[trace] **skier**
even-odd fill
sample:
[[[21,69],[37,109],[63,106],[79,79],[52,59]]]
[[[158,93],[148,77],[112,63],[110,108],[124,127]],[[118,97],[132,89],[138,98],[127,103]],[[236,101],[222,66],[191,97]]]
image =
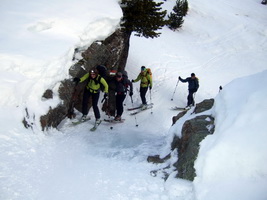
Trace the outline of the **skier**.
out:
[[[197,91],[199,87],[199,83],[198,79],[193,72],[192,74],[191,72],[191,77],[189,77],[185,79],[182,79],[179,75],[179,80],[184,83],[187,82],[188,82],[188,87],[189,93],[187,99],[188,100],[187,103],[187,107],[190,107],[195,105],[195,104],[193,96],[194,93],[197,92]]]
[[[141,70],[141,71],[135,80],[132,80],[132,82],[139,82],[137,81],[141,80],[140,85],[140,95],[142,102],[142,109],[146,109],[147,106],[146,97],[145,97],[149,86],[150,91],[152,88],[152,79],[151,75],[144,65],[143,67],[142,65]]]
[[[121,121],[121,117],[123,112],[123,102],[125,99],[127,92],[128,86],[130,86],[130,88],[129,95],[132,96],[133,94],[133,88],[132,84],[127,77],[128,76],[122,76],[124,75],[120,72],[117,72],[115,78],[115,84],[116,86],[115,90],[116,94],[116,113],[117,113],[114,120],[117,121]]]
[[[96,121],[95,123],[98,124],[100,124],[101,120],[100,119],[100,114],[98,106],[98,102],[100,93],[100,85],[101,83],[104,87],[104,98],[107,98],[108,94],[108,85],[104,78],[102,78],[99,74],[98,76],[98,72],[96,69],[92,69],[89,73],[87,73],[82,77],[81,78],[75,77],[73,81],[78,83],[86,80],[89,79],[87,84],[84,90],[82,106],[82,111],[83,117],[82,115],[81,121],[85,121],[88,113],[89,112],[88,107],[89,96],[90,97],[92,97],[92,104],[95,117]]]

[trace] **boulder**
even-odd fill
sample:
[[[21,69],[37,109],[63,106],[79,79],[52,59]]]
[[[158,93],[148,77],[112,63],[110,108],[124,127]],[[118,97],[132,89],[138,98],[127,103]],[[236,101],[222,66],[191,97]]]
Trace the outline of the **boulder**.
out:
[[[182,134],[181,138],[175,136],[172,143],[171,148],[172,150],[177,149],[178,151],[178,159],[174,165],[178,172],[177,177],[193,181],[195,176],[196,176],[194,167],[194,163],[198,155],[199,147],[200,142],[209,134],[213,134],[215,127],[214,122],[214,118],[209,115],[199,115],[194,118],[186,121],[185,122],[182,127]],[[193,112],[193,113],[198,114],[209,110],[213,107],[214,103],[214,99],[207,99],[197,104]],[[180,115],[185,115],[179,113],[176,117],[178,120]]]
[[[182,137],[180,138],[176,138],[177,141],[175,142],[177,146],[176,147],[178,150],[178,159],[176,163],[174,165],[176,168],[178,172],[177,177],[193,181],[195,176],[196,176],[194,167],[194,163],[198,155],[200,142],[209,134],[213,134],[214,130],[214,118],[208,115],[200,115],[202,116],[198,116],[195,118],[187,121],[183,124],[182,131]]]
[[[177,173],[176,177],[188,180],[193,181],[195,176],[196,176],[194,167],[194,163],[198,155],[199,147],[201,141],[208,135],[213,134],[215,127],[214,122],[214,118],[211,116],[203,113],[203,115],[199,114],[211,109],[214,104],[214,99],[207,99],[196,105],[196,106],[192,114],[198,114],[195,118],[185,121],[182,127],[181,137],[174,135],[171,145],[171,151],[178,151],[178,160],[172,164],[175,168],[178,173]],[[171,153],[163,158],[160,158],[159,155],[150,156],[147,158],[148,162],[159,163],[163,163],[167,161],[167,160],[171,158]],[[154,177],[159,173],[164,173],[164,179],[166,180],[168,176],[168,171],[166,166],[164,169],[155,170],[151,172]],[[189,111],[182,111],[176,116],[172,117],[173,125]]]
[[[118,29],[111,35],[103,41],[97,41],[90,45],[85,51],[81,48],[76,48],[73,57],[74,65],[70,68],[69,73],[72,77],[81,77],[88,72],[92,68],[98,65],[102,65],[106,66],[109,71],[120,71],[125,70],[129,47],[129,40],[130,36]],[[72,82],[72,78],[68,80],[62,80],[59,89],[59,95],[62,102],[56,108],[50,109],[46,115],[42,116],[40,120],[43,131],[44,130],[50,127],[57,127],[62,120],[66,117],[75,117],[75,115],[68,112],[74,108],[81,112],[82,104],[83,91],[86,83],[80,83],[76,85]],[[108,108],[103,108],[103,111],[109,112],[113,117],[115,114],[115,95],[114,86],[110,85],[109,96]],[[47,98],[53,98],[53,95],[50,90],[47,90],[42,97]],[[107,76],[108,81],[114,77],[111,76]],[[89,102],[89,109],[91,106],[91,102]]]

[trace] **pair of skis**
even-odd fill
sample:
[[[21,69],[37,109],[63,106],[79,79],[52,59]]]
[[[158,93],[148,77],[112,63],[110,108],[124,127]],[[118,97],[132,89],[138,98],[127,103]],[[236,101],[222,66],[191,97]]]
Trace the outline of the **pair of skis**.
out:
[[[90,120],[92,118],[86,118],[85,120],[73,121],[72,123],[73,125],[77,125],[85,122]]]
[[[95,122],[95,124],[90,130],[90,131],[94,131],[97,130],[98,126],[101,124],[102,120],[98,121],[100,122]]]
[[[124,119],[119,120],[111,119],[104,119],[105,122],[114,123],[122,123],[126,120]],[[89,130],[92,131],[96,131],[99,125],[101,124],[102,120],[99,120],[101,121],[95,123],[94,126]],[[82,120],[76,122],[72,122],[73,125],[78,125],[87,121],[91,119],[89,118],[83,121],[80,121]]]
[[[129,111],[135,111],[129,114],[131,115],[135,115],[141,112],[152,108],[153,107],[153,103],[149,103],[151,104],[147,104],[146,107],[142,107],[144,106],[142,105],[136,107],[126,109]]]
[[[149,104],[148,103],[147,107],[142,109],[142,106],[135,107],[133,108],[129,108],[128,111],[135,111],[130,114],[131,115],[135,115],[141,112],[151,108],[153,107],[153,103]],[[171,107],[172,110],[177,110],[186,111],[190,109],[192,107],[182,107],[174,106],[176,107]]]
[[[124,119],[119,120],[111,119],[104,119],[105,122],[116,123],[122,123],[126,120]]]
[[[75,121],[77,122],[73,122],[71,123],[75,126],[90,120],[90,118],[88,118],[84,120]],[[89,130],[91,131],[95,131],[101,123],[102,121],[101,119],[99,122],[95,122],[94,126]]]
[[[174,106],[176,107],[171,107],[172,110],[177,110],[186,111],[190,109],[192,107],[182,107]]]

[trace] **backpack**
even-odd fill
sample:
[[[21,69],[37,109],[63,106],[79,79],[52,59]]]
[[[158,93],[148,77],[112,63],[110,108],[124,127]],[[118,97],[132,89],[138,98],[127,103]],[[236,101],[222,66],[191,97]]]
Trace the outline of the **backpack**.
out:
[[[107,68],[103,65],[99,65],[96,67],[96,71],[97,70],[99,75],[105,79],[106,79],[107,73]]]
[[[151,79],[152,77],[152,72],[150,68],[146,68],[146,70],[147,72],[145,76],[150,75]],[[142,72],[139,73],[143,76]]]
[[[128,80],[128,75],[127,70],[126,72],[125,70],[121,72],[122,74],[123,79]]]
[[[128,80],[128,75],[127,71],[123,70],[125,71],[122,71],[123,83],[126,88],[125,90],[127,91],[127,89],[129,86],[128,82],[129,78]]]
[[[100,82],[101,78],[104,78],[106,81],[107,73],[107,68],[103,65],[99,65],[96,67],[96,71],[97,69],[98,73],[100,76],[97,80],[97,81],[100,85],[100,88],[103,93],[104,91],[104,87],[102,83]]]
[[[116,90],[118,93],[117,89],[117,86],[119,86],[120,90],[119,88],[119,92],[122,92],[123,89],[123,92],[127,92],[128,91],[129,83],[130,82],[128,78],[128,74],[127,71],[123,70],[124,71],[120,71],[115,74],[120,73],[122,74],[122,78],[120,82],[117,82],[115,77],[113,78],[115,79],[113,79],[116,86]]]
[[[150,68],[147,68],[147,72],[150,76],[152,80],[152,72]]]

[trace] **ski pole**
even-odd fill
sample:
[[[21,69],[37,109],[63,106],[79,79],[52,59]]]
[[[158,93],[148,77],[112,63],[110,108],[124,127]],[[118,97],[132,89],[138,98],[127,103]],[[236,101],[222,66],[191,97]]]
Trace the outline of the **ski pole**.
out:
[[[176,91],[176,89],[177,88],[179,81],[179,77],[178,80],[176,84],[175,89],[172,96],[171,100],[172,102]]]
[[[137,115],[134,115],[135,119],[135,122],[137,128],[138,126],[136,116]],[[131,100],[132,106],[133,108],[133,100],[131,95]]]

